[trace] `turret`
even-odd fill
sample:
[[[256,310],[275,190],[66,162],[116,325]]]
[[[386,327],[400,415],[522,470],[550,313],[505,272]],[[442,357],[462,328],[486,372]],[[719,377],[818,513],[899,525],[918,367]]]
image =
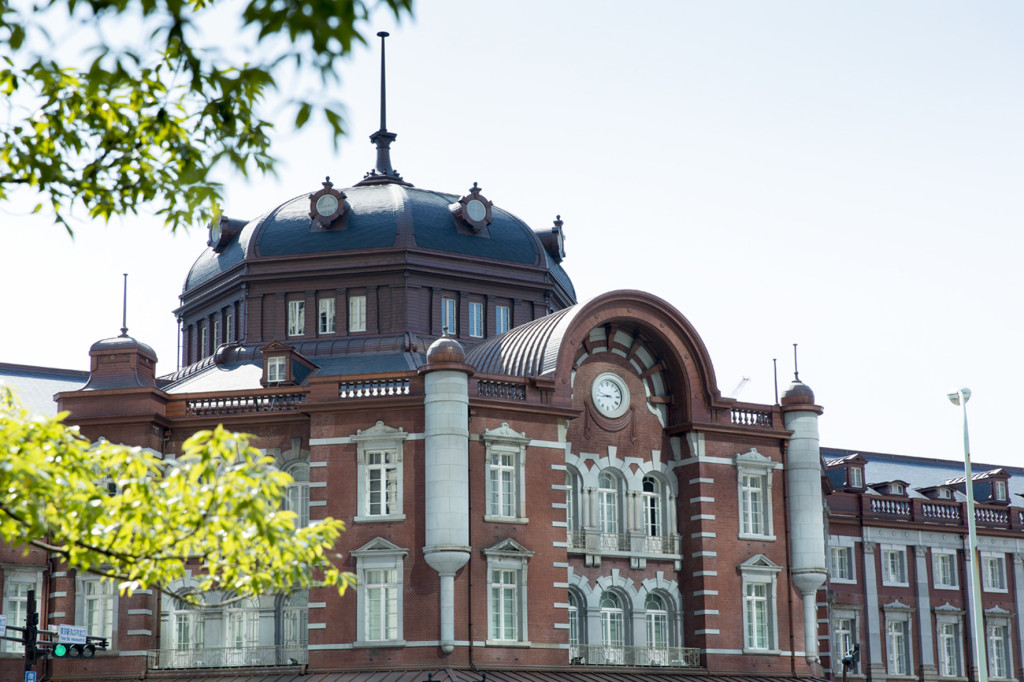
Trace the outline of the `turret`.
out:
[[[827,574],[825,558],[824,509],[821,482],[821,460],[819,446],[818,418],[823,409],[816,405],[813,391],[797,376],[780,399],[786,429],[792,431],[785,463],[787,490],[792,582],[802,595],[804,618],[804,651],[809,663],[818,662],[816,591],[824,584]]]
[[[424,559],[440,576],[440,638],[442,650],[447,654],[454,650],[454,574],[467,563],[470,557],[469,534],[468,380],[473,371],[466,363],[465,351],[457,341],[444,336],[431,345],[427,353],[427,364],[420,369],[425,381],[425,473],[424,478],[425,534]]]

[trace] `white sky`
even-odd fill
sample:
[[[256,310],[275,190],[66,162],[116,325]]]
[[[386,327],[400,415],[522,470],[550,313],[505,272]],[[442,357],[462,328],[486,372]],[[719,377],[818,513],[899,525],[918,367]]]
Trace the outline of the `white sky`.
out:
[[[963,457],[959,414],[945,394],[962,385],[975,391],[969,406],[973,460],[1021,466],[1024,460],[1014,449],[1022,368],[1021,183],[1024,167],[1024,4],[1015,1],[801,1],[493,2],[418,0],[415,20],[396,26],[381,12],[374,30],[388,30],[388,128],[398,134],[391,160],[406,179],[418,186],[461,194],[477,181],[489,199],[541,229],[560,213],[565,221],[567,268],[581,300],[612,289],[636,288],[664,297],[694,324],[709,349],[724,395],[749,376],[741,400],[773,403],[772,358],[778,358],[782,388],[792,378],[792,342],[800,343],[800,373],[825,409],[821,422],[822,445],[952,459]],[[7,291],[0,301],[0,361],[87,370],[89,345],[120,332],[122,272],[129,272],[128,333],[156,348],[161,374],[177,368],[174,310],[187,270],[206,244],[205,229],[172,236],[152,217],[132,218],[122,225],[80,224],[73,242],[63,230],[12,205],[0,207],[0,240]],[[340,187],[356,183],[375,160],[367,136],[378,127],[378,53],[376,41],[343,66],[340,96],[348,106],[351,135],[336,153],[322,128],[278,134],[276,152],[283,160],[279,178],[228,178],[227,215],[249,219],[294,196],[317,190],[326,174]]]

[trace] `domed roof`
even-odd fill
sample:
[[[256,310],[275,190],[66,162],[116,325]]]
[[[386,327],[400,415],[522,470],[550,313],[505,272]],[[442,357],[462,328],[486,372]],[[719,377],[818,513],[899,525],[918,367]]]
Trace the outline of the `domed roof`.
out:
[[[351,187],[344,190],[347,210],[336,226],[326,230],[310,219],[310,195],[304,194],[287,201],[258,219],[251,221],[218,253],[212,248],[206,250],[194,264],[185,282],[184,291],[188,292],[242,263],[275,258],[374,249],[425,249],[455,254],[472,258],[543,267],[575,298],[575,293],[570,279],[529,226],[515,215],[496,206],[491,209],[492,222],[483,230],[476,231],[467,227],[457,215],[459,196],[395,183],[383,183]]]
[[[456,340],[450,337],[441,337],[432,343],[427,352],[426,359],[429,364],[438,363],[459,363],[461,364],[466,362],[466,354],[462,345]]]
[[[156,358],[156,354],[152,347],[125,334],[119,336],[101,340],[94,343],[90,348],[90,353],[98,352],[100,353],[119,352],[127,350],[137,350]]]
[[[796,378],[783,393],[780,402],[782,406],[801,405],[815,405],[815,397],[811,388]]]

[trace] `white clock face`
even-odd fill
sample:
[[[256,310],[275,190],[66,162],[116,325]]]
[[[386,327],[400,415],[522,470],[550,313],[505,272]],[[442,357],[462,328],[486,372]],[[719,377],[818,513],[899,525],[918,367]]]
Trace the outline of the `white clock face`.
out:
[[[316,210],[319,215],[324,217],[329,216],[335,213],[339,204],[337,197],[331,194],[324,194],[317,199],[316,204]]]
[[[483,221],[486,216],[486,207],[483,202],[477,199],[471,199],[466,205],[466,212],[471,221],[478,222]]]
[[[620,416],[625,413],[629,406],[629,394],[628,389],[622,379],[612,373],[604,373],[596,378],[592,386],[592,396],[595,407],[605,416],[614,417]]]

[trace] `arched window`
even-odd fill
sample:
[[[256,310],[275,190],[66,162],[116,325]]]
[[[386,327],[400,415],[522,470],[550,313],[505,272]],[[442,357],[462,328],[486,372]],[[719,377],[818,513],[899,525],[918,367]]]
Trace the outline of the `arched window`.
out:
[[[197,607],[177,598],[170,598],[169,611],[169,622],[171,626],[171,648],[173,652],[171,666],[176,668],[197,667],[204,665],[204,650],[206,646],[206,633],[205,612],[201,606]],[[202,605],[203,601],[202,595],[194,595]]]
[[[570,589],[568,607],[569,635],[570,663],[575,664],[583,663],[585,659],[582,649],[586,641],[585,630],[585,610],[583,606],[584,602],[582,596],[574,589]]]
[[[624,610],[620,598],[614,592],[606,592],[601,596],[600,607],[601,637],[602,652],[601,660],[594,663],[619,664],[624,663],[624,648],[626,640]]]
[[[665,527],[662,500],[663,490],[661,482],[654,476],[646,475],[643,480],[643,530],[649,537],[661,537],[665,535]]]
[[[604,533],[619,533],[619,483],[617,477],[611,473],[606,471],[601,473],[599,477],[598,500],[599,530]]]
[[[224,611],[226,660],[228,665],[236,665],[263,664],[259,659],[257,650],[259,630],[259,599],[251,598],[229,604]]]
[[[579,531],[578,499],[577,478],[573,472],[567,470],[565,475],[566,497],[566,512],[567,526],[569,531]]]
[[[303,528],[309,525],[309,462],[297,462],[288,467],[287,471],[294,480],[288,487],[286,491],[285,508],[297,514],[296,523],[296,528]]]
[[[647,664],[654,665],[668,665],[668,650],[670,639],[669,622],[669,615],[664,598],[656,593],[649,593],[645,600],[645,617],[648,654]]]
[[[290,594],[285,595],[281,603],[281,643],[284,649],[281,661],[290,661],[305,662],[308,639],[308,591],[298,591]]]

